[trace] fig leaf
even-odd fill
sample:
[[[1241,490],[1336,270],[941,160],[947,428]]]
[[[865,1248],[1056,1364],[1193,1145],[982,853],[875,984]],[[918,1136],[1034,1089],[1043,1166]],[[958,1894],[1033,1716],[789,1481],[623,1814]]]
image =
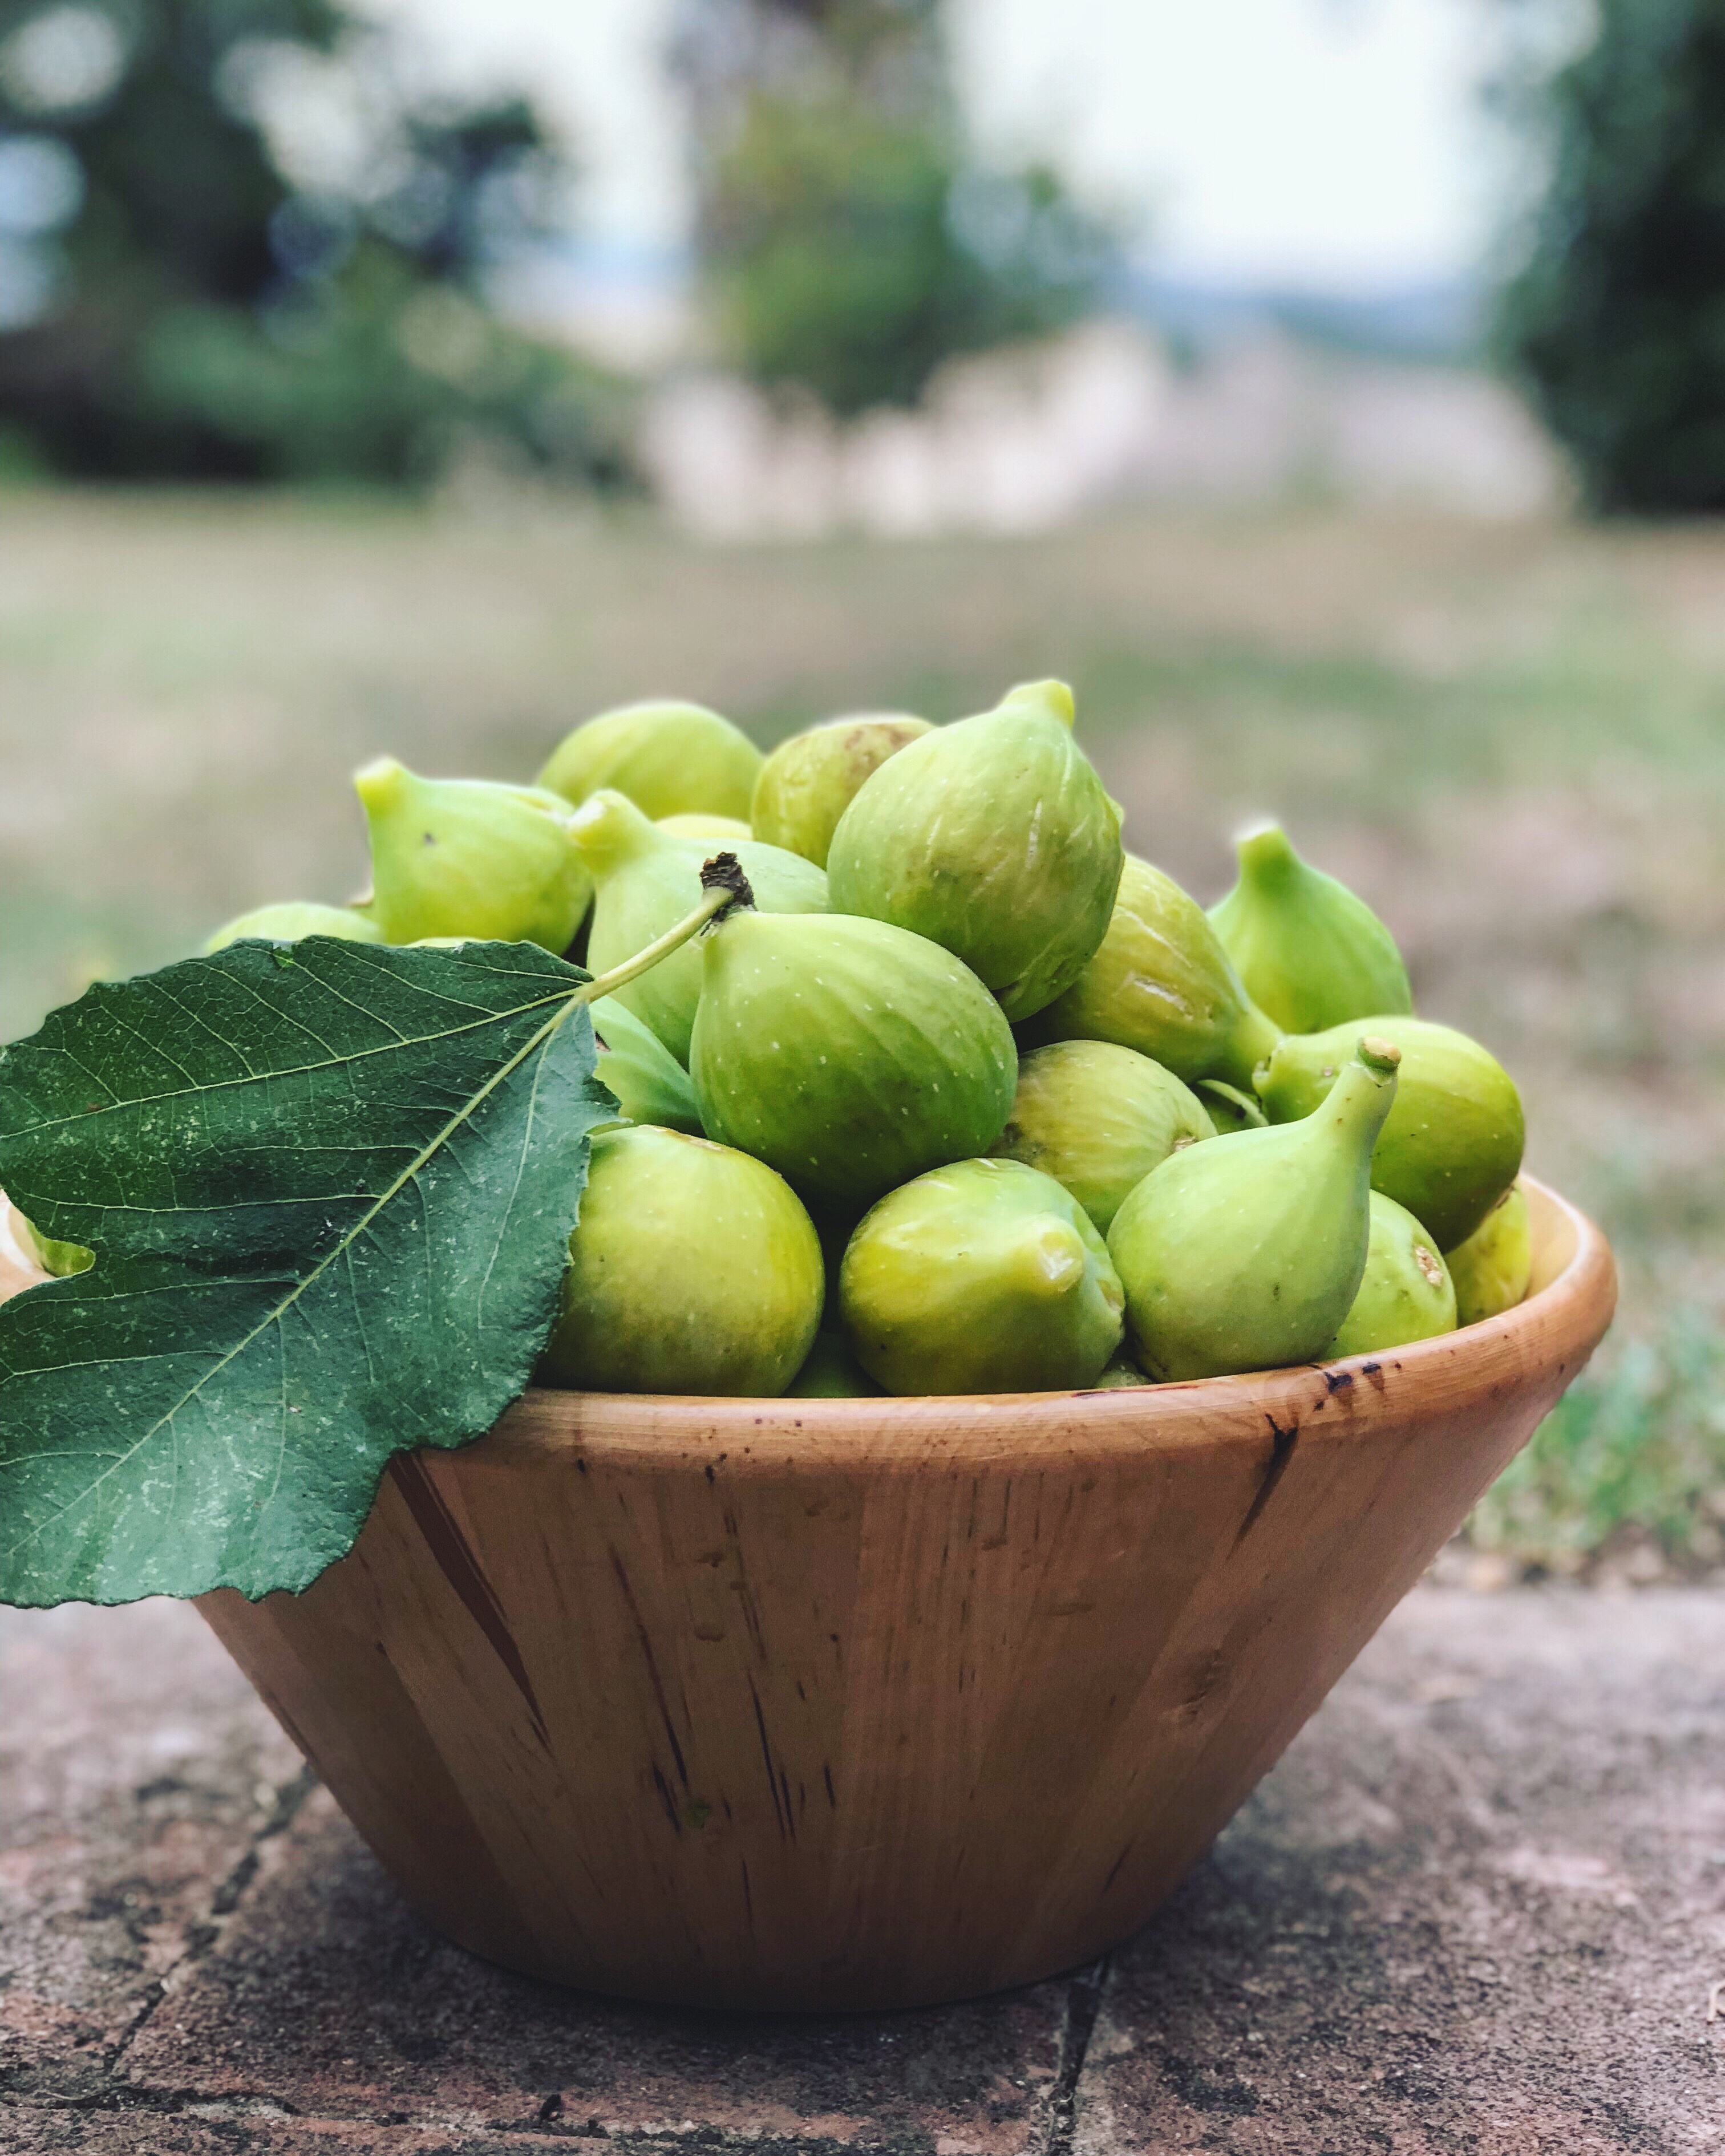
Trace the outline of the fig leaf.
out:
[[[314,937],[289,947],[249,941],[124,983],[98,985],[0,1055],[0,1184],[42,1234],[92,1248],[92,1270],[28,1289],[0,1306],[0,1600],[23,1606],[194,1595],[227,1584],[251,1597],[305,1587],[353,1545],[388,1458],[413,1445],[459,1446],[480,1436],[526,1384],[550,1327],[588,1167],[589,1131],[617,1112],[598,1079],[581,971],[531,944],[471,943],[454,949],[392,948]]]

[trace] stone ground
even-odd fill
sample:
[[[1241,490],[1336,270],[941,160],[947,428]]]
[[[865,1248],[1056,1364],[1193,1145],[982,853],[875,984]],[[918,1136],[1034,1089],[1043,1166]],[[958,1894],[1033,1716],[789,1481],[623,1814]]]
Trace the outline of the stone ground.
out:
[[[1427,1587],[1408,1601],[1158,1922],[1101,1964],[1009,1996],[927,2014],[799,2021],[652,2011],[567,1994],[501,1973],[439,1942],[408,1912],[187,1608],[0,1614],[0,2150],[146,2156],[470,2156],[607,2141],[620,2151],[902,2152],[902,2156],[1149,2156],[1199,2150],[1232,2156],[1593,2156],[1725,2152],[1725,1593],[1466,1594]]]

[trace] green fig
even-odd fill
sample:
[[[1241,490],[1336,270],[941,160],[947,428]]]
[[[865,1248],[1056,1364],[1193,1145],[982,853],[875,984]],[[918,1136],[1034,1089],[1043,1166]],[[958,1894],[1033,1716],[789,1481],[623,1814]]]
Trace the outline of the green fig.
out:
[[[886,923],[838,915],[761,913],[737,908],[703,936],[703,983],[693,1036],[691,1070],[707,1133],[768,1161],[813,1204],[837,1215],[865,1208],[888,1190],[931,1168],[987,1152],[1003,1131],[1013,1101],[1018,1065],[1012,1034],[998,1004],[974,975],[942,947]]]
[[[1414,1007],[1405,967],[1389,930],[1345,885],[1301,860],[1281,827],[1271,823],[1247,832],[1235,842],[1240,875],[1232,891],[1209,910],[1209,917],[1250,997],[1266,1015],[1286,1031],[1307,1034],[1377,1014],[1407,1014]]]
[[[752,789],[763,759],[758,749],[731,722],[704,706],[675,701],[646,701],[605,712],[579,726],[566,737],[540,773],[537,783],[578,806],[601,788],[621,793],[651,819],[694,813],[747,820]]]
[[[622,1115],[631,1123],[660,1127],[691,1135],[704,1134],[688,1073],[648,1026],[613,994],[595,999],[589,1009],[599,1050],[598,1075],[617,1099]]]
[[[1214,1125],[1193,1092],[1160,1065],[1132,1050],[1106,1043],[1085,1040],[1052,1044],[1022,1056],[1012,1114],[993,1152],[1040,1169],[1061,1183],[1082,1205],[1098,1231],[1105,1236],[1127,1193],[1175,1149],[1214,1136]]]
[[[1025,1019],[1052,1001],[1081,973],[1107,929],[1122,870],[1121,812],[1073,740],[1072,695],[1064,684],[1042,681],[1014,689],[996,710],[929,732],[900,749],[866,778],[837,823],[827,862],[835,911],[884,921],[937,942],[963,960],[998,997],[1010,1019]]]
[[[1512,1184],[1473,1233],[1447,1254],[1445,1260],[1455,1287],[1458,1326],[1469,1326],[1517,1306],[1526,1297],[1531,1281],[1532,1256],[1530,1214],[1524,1191]]]
[[[1370,1194],[1368,1246],[1364,1272],[1353,1304],[1327,1352],[1327,1360],[1373,1353],[1445,1334],[1456,1328],[1456,1295],[1445,1262],[1421,1224],[1407,1209],[1374,1189]]]
[[[751,812],[754,837],[795,852],[824,869],[838,820],[861,786],[877,767],[911,742],[932,731],[927,721],[903,714],[865,714],[824,722],[793,737],[770,752],[756,781]]]
[[[685,915],[699,897],[701,861],[714,846],[666,833],[618,792],[602,788],[573,813],[570,830],[597,887],[586,962],[595,974],[607,971],[636,952]],[[686,1065],[702,974],[701,950],[691,943],[618,993],[619,1000],[651,1028],[679,1061]],[[766,912],[819,912],[827,906],[826,880],[820,870],[795,855],[750,840],[726,844],[748,878],[757,907]]]
[[[1396,1044],[1403,1056],[1396,1101],[1377,1146],[1373,1164],[1373,1185],[1403,1205],[1424,1224],[1440,1250],[1454,1249],[1474,1231],[1514,1180],[1521,1164],[1524,1138],[1523,1111],[1516,1088],[1500,1065],[1480,1045],[1450,1028],[1397,1014],[1385,1014],[1308,1036],[1287,1036],[1272,1053],[1254,1083],[1272,1124],[1286,1124],[1312,1113],[1347,1063],[1362,1028]]]
[[[84,1245],[44,1236],[15,1206],[7,1213],[13,1241],[26,1260],[35,1265],[37,1269],[56,1278],[74,1276],[90,1269],[95,1262],[94,1253]]]
[[[1197,1081],[1192,1089],[1204,1107],[1217,1135],[1228,1135],[1245,1129],[1266,1127],[1268,1121],[1256,1096],[1216,1079]]]
[[[1127,1293],[1129,1342],[1140,1365],[1157,1380],[1194,1379],[1310,1362],[1327,1352],[1358,1293],[1368,1247],[1371,1149],[1396,1095],[1397,1049],[1368,1036],[1316,1113],[1296,1126],[1243,1131],[1225,1142],[1190,1147],[1171,1156],[1134,1188],[1116,1215],[1107,1245]]]
[[[1052,1178],[1014,1160],[969,1159],[925,1173],[886,1195],[865,1215],[847,1247],[840,1276],[840,1313],[858,1361],[888,1392],[897,1395],[1081,1390],[1095,1384],[1121,1342],[1123,1292],[1102,1240],[1075,1199]]]
[[[291,942],[315,935],[364,942],[382,943],[384,937],[374,921],[355,909],[307,902],[285,902],[266,906],[233,919],[213,934],[203,946],[203,955],[209,956],[239,941],[256,939]]]
[[[732,817],[704,813],[676,814],[655,819],[658,828],[675,837],[721,843],[728,848],[739,840],[748,840],[753,834],[749,822]]]
[[[568,805],[556,793],[484,781],[424,779],[388,757],[365,766],[354,778],[368,822],[373,880],[371,913],[385,942],[398,946],[431,937],[533,942],[561,955],[569,946],[592,899],[592,883],[570,837]]]
[[[793,1383],[787,1389],[787,1397],[822,1399],[878,1397],[881,1389],[867,1375],[855,1358],[842,1333],[824,1330],[819,1332],[808,1358]]]
[[[1124,1353],[1115,1355],[1089,1390],[1127,1389],[1147,1389],[1154,1383]]]
[[[651,1127],[629,1126],[597,1132],[555,1325],[542,1358],[542,1381],[589,1390],[768,1397],[781,1394],[803,1367],[821,1320],[824,1285],[819,1243],[805,1209],[781,1178],[758,1161],[706,1140]]]
[[[1100,947],[1072,986],[1034,1019],[1024,1037],[1032,1045],[1063,1039],[1088,1038],[1111,1041],[1148,1056],[1189,1084],[1214,1076],[1240,1088],[1250,1087],[1254,1068],[1280,1040],[1280,1029],[1252,1003],[1202,909],[1174,881],[1146,862],[1127,855],[1111,920]]]

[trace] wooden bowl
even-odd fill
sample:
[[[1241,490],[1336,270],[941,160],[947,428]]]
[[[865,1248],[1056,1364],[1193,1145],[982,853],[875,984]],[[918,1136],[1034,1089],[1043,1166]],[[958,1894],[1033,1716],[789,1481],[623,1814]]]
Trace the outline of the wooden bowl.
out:
[[[1014,1986],[1080,1963],[1140,1928],[1215,1835],[1582,1367],[1611,1318],[1615,1276],[1604,1238],[1561,1199],[1530,1183],[1537,1255],[1533,1294],[1512,1314],[1381,1358],[1139,1391],[962,1399],[740,1401],[531,1392],[479,1445],[398,1459],[355,1550],[300,1596],[207,1595],[203,1613],[407,1894],[441,1931],[489,1959],[564,1983],[644,1999],[789,2010],[903,2007]]]

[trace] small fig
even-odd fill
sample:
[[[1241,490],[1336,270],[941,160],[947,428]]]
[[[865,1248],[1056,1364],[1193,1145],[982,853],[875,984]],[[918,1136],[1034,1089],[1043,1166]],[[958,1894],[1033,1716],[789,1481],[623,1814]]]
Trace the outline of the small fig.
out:
[[[1094,1385],[1121,1342],[1122,1292],[1103,1241],[1073,1197],[1051,1178],[1014,1160],[972,1159],[929,1172],[887,1194],[865,1216],[847,1247],[840,1276],[840,1310],[847,1335],[863,1368],[894,1395],[1081,1390]]]
[[[1111,1359],[1090,1390],[1147,1389],[1154,1383],[1125,1353],[1118,1353]]]
[[[1420,1222],[1404,1207],[1375,1190],[1370,1194],[1368,1250],[1360,1287],[1325,1359],[1370,1354],[1443,1335],[1456,1328],[1456,1295],[1445,1262]]]
[[[1446,1262],[1455,1291],[1458,1326],[1469,1326],[1517,1306],[1527,1296],[1532,1276],[1531,1219],[1527,1199],[1519,1184],[1512,1185],[1472,1234],[1446,1255]]]
[[[935,1166],[987,1152],[1001,1134],[1012,1105],[1018,1065],[1010,1029],[995,1001],[965,966],[939,946],[883,922],[836,915],[762,913],[737,909],[704,935],[702,989],[694,1029],[691,1069],[707,1133],[771,1163],[811,1204],[835,1215],[860,1211],[896,1185]]]
[[[770,752],[756,781],[751,813],[754,837],[795,852],[824,869],[837,822],[860,787],[877,767],[911,741],[932,731],[926,720],[902,714],[864,714],[824,722],[791,737]]]
[[[787,1389],[787,1397],[819,1399],[879,1397],[880,1389],[858,1363],[842,1333],[822,1329],[795,1380]]]
[[[560,1296],[559,1312],[542,1360],[542,1381],[590,1390],[766,1397],[780,1395],[803,1364],[819,1326],[824,1287],[819,1244],[806,1211],[781,1178],[759,1162],[709,1141],[647,1126],[624,1126],[594,1133],[589,1174]]]
[[[424,779],[387,757],[365,766],[354,778],[368,822],[373,880],[371,914],[387,943],[402,945],[431,937],[535,942],[560,955],[568,947],[592,899],[592,883],[569,835],[567,804],[552,793],[484,781]]]
[[[1499,1063],[1480,1045],[1449,1027],[1397,1014],[1384,1014],[1364,1022],[1364,1029],[1395,1044],[1403,1055],[1396,1101],[1378,1143],[1373,1163],[1373,1186],[1404,1206],[1426,1227],[1440,1250],[1454,1249],[1473,1232],[1513,1181],[1521,1166],[1524,1137],[1522,1108],[1516,1088]],[[1286,1037],[1254,1081],[1272,1124],[1286,1124],[1310,1114],[1345,1067],[1362,1026],[1358,1021],[1315,1035]]]
[[[1214,1125],[1193,1092],[1160,1065],[1132,1050],[1108,1043],[1084,1040],[1052,1044],[1022,1056],[1012,1114],[993,1152],[1036,1168],[1060,1183],[1081,1204],[1100,1234],[1106,1235],[1119,1205],[1134,1185],[1177,1148],[1214,1136]]]
[[[213,934],[203,946],[203,955],[209,956],[240,941],[256,939],[292,942],[313,935],[379,944],[385,939],[374,921],[356,909],[308,902],[285,902],[266,906],[233,919]]]
[[[1189,1084],[1213,1076],[1244,1089],[1251,1086],[1253,1069],[1280,1039],[1279,1029],[1251,1002],[1204,911],[1176,882],[1146,862],[1128,855],[1111,921],[1101,946],[1073,984],[1033,1021],[1024,1037],[1032,1045],[1062,1039],[1089,1038],[1111,1041],[1150,1057]]]
[[[1136,1186],[1115,1216],[1108,1247],[1127,1293],[1129,1342],[1141,1366],[1158,1381],[1202,1378],[1312,1361],[1326,1353],[1356,1297],[1368,1256],[1371,1150],[1396,1093],[1397,1050],[1368,1036],[1313,1116],[1290,1127],[1243,1131],[1224,1142],[1190,1147],[1173,1155]]]
[[[597,1075],[617,1100],[623,1116],[632,1123],[656,1126],[692,1135],[704,1134],[689,1075],[650,1029],[614,995],[598,998],[588,1007],[599,1053]]]
[[[1217,1135],[1228,1135],[1245,1129],[1266,1127],[1268,1120],[1255,1096],[1217,1079],[1197,1081],[1192,1089],[1205,1110]]]
[[[675,837],[721,843],[729,849],[738,840],[747,840],[753,835],[749,823],[737,818],[703,813],[686,813],[656,819],[657,827]]]
[[[711,843],[678,838],[655,824],[619,792],[602,788],[573,813],[570,830],[597,887],[586,963],[594,973],[604,973],[642,949],[689,912],[701,896],[700,872],[705,856],[719,850]],[[618,999],[649,1026],[679,1061],[686,1065],[702,973],[701,949],[691,943],[617,992]],[[821,871],[794,855],[750,840],[723,846],[737,856],[750,883],[757,906],[764,912],[825,911],[827,883]]]
[[[834,829],[828,862],[834,910],[884,921],[937,942],[963,960],[998,997],[1010,1019],[1026,1018],[1055,999],[1082,971],[1106,932],[1121,872],[1120,810],[1072,738],[1072,695],[1063,683],[1039,682],[1013,690],[996,710],[929,732],[901,748],[865,779]]]
[[[763,759],[753,744],[731,722],[704,706],[675,701],[646,701],[604,712],[567,734],[542,770],[536,783],[578,806],[601,788],[621,793],[651,819],[685,814],[712,814],[747,820],[752,789]]]

